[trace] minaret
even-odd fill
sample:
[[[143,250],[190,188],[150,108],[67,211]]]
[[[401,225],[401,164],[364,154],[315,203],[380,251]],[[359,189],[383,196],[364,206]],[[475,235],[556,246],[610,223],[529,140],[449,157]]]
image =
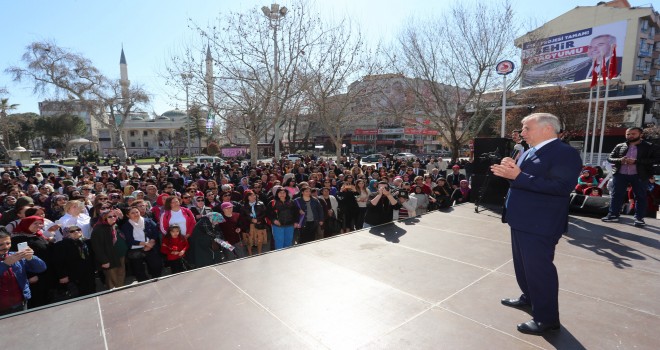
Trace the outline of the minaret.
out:
[[[123,45],[122,46],[120,61],[120,81],[122,97],[125,101],[128,101],[129,89],[130,81],[128,80],[127,65],[126,59],[124,54]]]
[[[207,91],[208,102],[209,110],[212,110],[214,105],[214,99],[213,88],[214,84],[213,69],[213,60],[210,49],[210,43],[207,47],[206,60],[206,69],[205,80]]]

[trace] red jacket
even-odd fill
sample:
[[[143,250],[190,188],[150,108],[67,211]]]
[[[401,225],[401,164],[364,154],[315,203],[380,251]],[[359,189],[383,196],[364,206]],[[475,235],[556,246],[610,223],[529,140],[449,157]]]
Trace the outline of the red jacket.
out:
[[[192,233],[196,224],[195,216],[189,208],[181,207],[180,209],[183,215],[186,220],[186,235],[189,237]],[[162,213],[160,220],[160,228],[163,235],[167,233],[169,227],[169,223],[172,214],[170,210],[167,210]]]
[[[171,253],[174,251],[178,252],[181,251],[187,251],[189,246],[188,242],[183,235],[179,234],[175,239],[169,236],[165,236],[162,243],[161,248],[161,252],[167,256],[167,261],[177,260],[183,257],[176,254]]]

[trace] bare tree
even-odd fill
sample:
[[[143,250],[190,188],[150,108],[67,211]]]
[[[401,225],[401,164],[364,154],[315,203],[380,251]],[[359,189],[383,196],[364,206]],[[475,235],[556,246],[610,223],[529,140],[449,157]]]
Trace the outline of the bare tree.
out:
[[[216,22],[222,25],[205,27],[191,21],[191,26],[200,39],[173,56],[167,68],[169,84],[183,88],[182,72],[192,77],[189,87],[189,94],[195,103],[208,107],[213,114],[224,121],[227,126],[244,135],[249,140],[252,161],[256,163],[258,141],[263,139],[277,127],[281,127],[288,114],[289,100],[300,94],[299,67],[304,55],[320,36],[318,16],[312,10],[306,1],[299,0],[292,3],[287,14],[277,22],[277,65],[279,69],[275,72],[273,29],[267,17],[258,9],[254,8],[246,12],[222,14]],[[213,57],[213,77],[208,77],[205,63],[207,56]]]
[[[77,100],[90,114],[104,126],[110,129],[113,134],[116,148],[122,161],[127,158],[126,148],[122,135],[123,126],[131,113],[136,110],[137,105],[146,104],[149,100],[147,93],[139,86],[130,86],[127,93],[122,93],[122,88],[119,80],[108,79],[94,66],[91,61],[80,54],[72,52],[49,41],[35,42],[28,45],[22,59],[24,66],[13,66],[5,70],[12,75],[14,81],[30,80],[34,85],[34,92],[44,94],[52,90],[57,97],[65,97],[72,101]]]
[[[392,66],[400,73],[411,78],[407,87],[414,95],[413,114],[423,115],[427,126],[439,131],[443,143],[450,145],[454,157],[458,156],[458,150],[483,128],[494,113],[494,109],[486,107],[481,100],[483,94],[488,90],[496,87],[501,81],[495,78],[495,64],[504,59],[509,59],[519,56],[513,44],[517,32],[518,32],[511,4],[506,0],[500,2],[458,3],[438,18],[426,20],[414,20],[403,30],[389,56]]]
[[[315,46],[311,47],[307,54],[303,72],[305,79],[304,91],[310,107],[310,114],[315,114],[317,122],[335,147],[336,157],[340,157],[345,133],[351,128],[351,124],[368,113],[370,96],[373,94],[375,85],[366,82],[370,75],[378,72],[378,66],[374,58],[374,54],[369,50],[359,29],[354,29],[349,20],[343,20],[338,23],[324,30],[324,35]]]

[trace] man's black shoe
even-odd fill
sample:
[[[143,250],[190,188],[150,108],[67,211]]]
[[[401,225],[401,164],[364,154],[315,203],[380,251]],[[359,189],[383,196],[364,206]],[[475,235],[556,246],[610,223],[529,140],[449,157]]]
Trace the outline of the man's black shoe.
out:
[[[512,299],[506,298],[507,299],[502,299],[501,302],[503,305],[523,310],[531,310],[531,305],[527,302],[520,299],[520,298],[516,299]]]
[[[517,325],[517,329],[522,333],[534,335],[542,335],[548,332],[554,331],[558,331],[560,328],[560,322],[552,323],[547,323],[537,322],[531,319],[530,321],[523,323]]]

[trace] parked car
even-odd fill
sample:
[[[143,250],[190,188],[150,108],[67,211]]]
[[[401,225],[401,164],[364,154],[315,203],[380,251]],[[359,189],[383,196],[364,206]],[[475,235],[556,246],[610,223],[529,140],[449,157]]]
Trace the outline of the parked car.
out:
[[[194,158],[194,159],[196,165],[201,165],[207,163],[215,164],[216,163],[220,163],[218,164],[223,165],[225,164],[225,160],[219,157],[211,156],[199,156]]]
[[[42,169],[42,173],[45,175],[49,173],[58,174],[61,168],[65,169],[67,172],[72,173],[74,168],[67,166],[51,163],[40,163],[39,166]],[[29,170],[33,165],[31,164],[29,165],[24,165],[24,167],[22,168]]]
[[[374,163],[385,157],[381,154],[371,154],[361,158],[361,162],[364,163]]]
[[[303,159],[303,156],[299,154],[288,154],[286,157],[287,160],[294,161]]]
[[[394,155],[394,159],[406,159],[408,160],[417,158],[417,156],[411,153],[408,153],[404,152],[402,153],[398,153]]]

